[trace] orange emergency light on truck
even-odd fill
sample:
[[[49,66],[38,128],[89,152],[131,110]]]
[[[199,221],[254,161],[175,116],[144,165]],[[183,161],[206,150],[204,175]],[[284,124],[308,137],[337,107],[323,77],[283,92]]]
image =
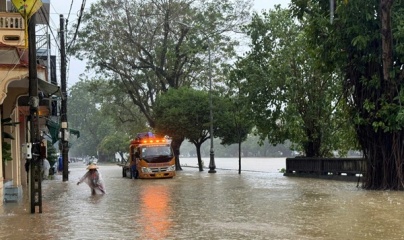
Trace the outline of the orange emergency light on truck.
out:
[[[126,164],[122,165],[123,169],[123,177],[136,178],[171,178],[175,176],[175,158],[171,146],[171,140],[165,137],[159,137],[149,132],[145,133],[139,133],[135,139],[131,140],[129,150],[129,158]]]

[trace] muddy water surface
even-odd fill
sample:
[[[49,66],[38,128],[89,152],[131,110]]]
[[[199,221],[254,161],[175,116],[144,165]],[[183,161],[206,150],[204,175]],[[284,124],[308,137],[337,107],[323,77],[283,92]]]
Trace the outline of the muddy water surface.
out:
[[[237,174],[238,163],[237,159],[216,159],[217,174],[209,174],[207,170],[200,172],[195,168],[197,159],[183,159],[182,164],[187,165],[173,179],[153,180],[133,180],[122,177],[121,168],[113,164],[99,166],[106,184],[107,195],[92,196],[88,187],[84,184],[77,186],[76,182],[86,171],[83,163],[71,163],[69,182],[63,182],[60,175],[54,180],[43,181],[43,213],[30,214],[27,198],[17,203],[5,203],[0,209],[0,239],[239,239],[404,239],[404,193],[387,191],[365,191],[357,187],[357,182],[348,182],[303,178],[285,177],[278,171],[285,166],[285,158],[280,159],[243,159],[241,175]],[[209,159],[204,159],[205,165],[209,165]]]

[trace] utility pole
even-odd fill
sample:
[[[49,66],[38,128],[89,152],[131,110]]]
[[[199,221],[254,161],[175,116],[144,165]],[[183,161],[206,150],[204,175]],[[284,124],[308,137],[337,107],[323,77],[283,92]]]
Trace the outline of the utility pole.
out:
[[[60,16],[60,34],[61,68],[61,88],[62,92],[61,111],[61,119],[60,117],[61,125],[61,146],[63,165],[63,181],[68,181],[68,153],[69,149],[68,142],[69,136],[67,118],[67,102],[66,79],[66,63],[65,40],[65,23],[62,13]]]
[[[42,188],[41,184],[42,178],[42,171],[41,171],[43,163],[40,154],[41,141],[40,138],[38,120],[38,109],[39,105],[38,90],[37,65],[36,48],[36,13],[30,18],[28,27],[29,69],[29,98],[30,114],[28,118],[27,126],[29,127],[28,134],[28,138],[27,151],[28,155],[27,160],[29,160],[29,181],[30,203],[31,213],[36,213],[36,207],[39,207],[39,213],[42,213]]]

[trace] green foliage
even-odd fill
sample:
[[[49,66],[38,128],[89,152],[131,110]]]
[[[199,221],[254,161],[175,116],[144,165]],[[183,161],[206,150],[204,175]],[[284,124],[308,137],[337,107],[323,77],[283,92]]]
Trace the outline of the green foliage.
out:
[[[345,88],[347,100],[352,112],[357,117],[356,124],[363,126],[373,126],[374,131],[393,132],[403,129],[403,121],[398,121],[401,109],[401,104],[397,95],[401,90],[401,84],[396,84],[403,80],[403,75],[401,70],[404,57],[402,38],[404,35],[404,11],[397,1],[392,6],[391,31],[394,37],[391,40],[393,44],[392,58],[386,62],[392,62],[392,67],[387,74],[389,75],[392,81],[388,82],[383,79],[384,78],[382,66],[386,64],[382,62],[383,58],[379,55],[383,52],[382,45],[380,1],[351,1],[346,5],[339,5],[336,11],[336,16],[338,16],[328,32],[326,41],[329,42],[328,52],[339,53],[343,54],[334,54],[335,67],[345,71],[346,81]],[[385,52],[383,57],[388,57]],[[315,38],[314,34],[310,37]]]
[[[78,39],[72,47],[69,52],[79,58],[87,59],[89,68],[104,78],[109,80],[120,92],[121,97],[130,100],[117,109],[123,108],[118,113],[122,119],[127,118],[127,111],[123,109],[129,103],[138,107],[138,111],[145,117],[150,127],[154,128],[153,106],[157,96],[166,92],[168,88],[178,88],[182,86],[204,86],[208,79],[208,70],[214,77],[221,75],[222,63],[235,56],[235,47],[239,42],[229,38],[227,33],[235,31],[248,19],[251,2],[243,0],[232,1],[228,0],[220,1],[172,1],[168,2],[142,1],[130,1],[123,4],[119,1],[104,0],[93,4],[88,13],[84,14],[82,21],[84,27],[78,33]],[[208,53],[215,50],[209,62]]]
[[[154,109],[154,117],[156,120],[156,126],[155,130],[160,133],[175,137],[184,137],[196,146],[196,152],[200,166],[201,171],[202,169],[200,148],[205,141],[210,138],[210,97],[209,92],[196,90],[195,89],[183,87],[178,89],[169,89],[168,92],[160,96],[156,101]],[[229,98],[219,97],[215,91],[212,95],[213,110],[213,131],[214,135],[222,139],[222,144],[240,143],[246,139],[247,135],[251,129],[251,122],[245,121],[244,123],[240,117],[248,117],[238,112],[243,108],[237,109],[237,106],[232,103]]]
[[[228,63],[236,54],[235,47],[239,45],[238,40],[228,37],[235,32],[239,32],[239,27],[249,20],[249,14],[251,7],[251,0],[225,0],[221,1],[207,0],[179,0],[158,2],[149,0],[143,1],[121,1],[105,0],[92,4],[90,9],[83,17],[82,22],[84,26],[78,33],[78,39],[68,52],[79,58],[88,60],[88,68],[102,78],[111,82],[120,93],[126,104],[117,105],[117,116],[121,119],[140,115],[133,111],[127,111],[136,106],[139,113],[146,119],[148,127],[155,128],[155,121],[153,114],[154,103],[159,95],[164,94],[169,88],[190,87],[205,88],[207,81],[220,81],[224,72],[228,69]],[[178,152],[183,139],[173,138],[172,145],[175,153]],[[127,104],[133,105],[125,110]],[[177,158],[177,166],[180,166]]]
[[[219,136],[221,140],[221,144],[228,145],[235,143],[239,143],[245,141],[253,126],[252,124],[250,112],[246,105],[237,104],[235,101],[235,97],[232,98],[228,97],[221,100],[221,111],[217,111],[215,115],[215,123],[216,127],[215,136]]]
[[[404,56],[403,48],[404,24],[404,9],[401,1],[357,0],[355,1],[347,1],[345,5],[336,0],[335,17],[333,23],[323,24],[314,31],[308,32],[308,37],[311,47],[317,47],[316,43],[320,37],[321,41],[320,47],[325,54],[319,55],[321,61],[326,62],[329,71],[337,71],[342,73],[344,100],[350,117],[354,122],[358,141],[364,154],[368,161],[368,168],[366,174],[365,188],[372,189],[404,189],[403,183],[404,177],[402,169],[404,156],[402,151],[404,138],[402,115],[402,97],[404,74],[403,70]],[[324,21],[330,11],[315,7],[325,3],[324,1],[310,0],[292,0],[291,6],[294,10],[294,13],[302,19],[306,19],[314,29],[315,23]],[[317,8],[316,15],[306,13],[310,12]]]
[[[58,156],[58,153],[56,149],[49,140],[48,142],[47,140],[47,159],[49,162],[51,167],[52,166],[53,166],[57,160]]]
[[[157,99],[154,110],[154,117],[156,120],[156,131],[170,136],[185,137],[190,141],[202,143],[209,138],[210,120],[210,115],[209,92],[197,90],[184,87],[179,89],[170,89],[166,94],[162,95]],[[243,108],[237,108],[229,98],[219,97],[217,93],[213,93],[213,108],[214,124],[213,124],[215,136],[222,138],[222,144],[226,144],[239,143],[239,141],[245,139],[251,128],[251,121],[246,128],[240,117],[248,118],[247,114],[241,115],[240,111]]]
[[[167,93],[166,93],[158,97],[154,106],[154,118],[156,121],[155,130],[160,133],[176,138],[186,138],[195,145],[198,158],[199,171],[203,171],[203,168],[200,149],[202,143],[206,141],[210,137],[209,132],[209,124],[210,120],[209,109],[209,94],[204,91],[199,91],[191,88],[183,87],[178,89],[169,89]]]
[[[19,124],[19,122],[12,122],[12,119],[10,118],[4,118],[6,119],[1,119],[2,128],[1,129],[3,130],[2,135],[3,142],[2,143],[2,159],[3,163],[7,161],[11,161],[12,160],[11,151],[11,144],[8,143],[3,140],[6,138],[13,140],[14,140],[14,137],[10,134],[4,131],[4,127],[7,126],[15,126]]]
[[[124,134],[116,132],[116,133],[107,136],[103,138],[99,146],[99,149],[105,154],[112,155],[116,153],[117,152],[127,152],[129,147],[129,143],[132,137],[127,134]]]
[[[69,93],[70,100],[68,102],[68,112],[69,126],[81,131],[81,137],[74,141],[70,151],[72,155],[79,156],[83,156],[90,155],[94,156],[98,153],[104,155],[111,155],[116,152],[122,151],[126,151],[131,137],[134,137],[136,132],[140,129],[145,129],[145,121],[143,117],[135,118],[130,118],[133,109],[127,108],[127,116],[123,122],[120,116],[116,112],[123,110],[124,106],[128,106],[127,102],[116,92],[116,89],[110,87],[105,81],[97,80],[90,81],[81,81],[72,87]],[[113,109],[117,104],[121,104],[121,109],[119,108],[115,111]],[[114,98],[114,93],[117,93]]]
[[[209,96],[207,92],[195,90],[191,88],[184,87],[177,89],[171,89],[165,94],[160,96],[156,101],[154,109],[154,117],[156,120],[156,126],[155,130],[160,133],[175,137],[184,137],[188,139],[192,142],[202,142],[209,138]]]
[[[11,144],[7,143],[8,142],[3,142],[2,145],[2,160],[3,162],[10,161],[12,160],[11,151]]]
[[[286,169],[284,168],[282,168],[278,171],[281,173],[286,173]]]
[[[252,112],[247,101],[241,94],[241,85],[236,76],[233,72],[230,72],[230,76],[227,82],[225,91],[223,94],[224,96],[221,102],[221,110],[215,113],[215,119],[220,119],[214,123],[217,127],[215,134],[217,136],[222,140],[220,144],[226,145],[230,145],[235,143],[240,144],[246,140],[253,127]]]
[[[253,111],[252,117],[257,128],[256,131],[263,139],[267,138],[271,144],[281,144],[288,139],[295,144],[295,148],[303,150],[307,156],[330,156],[333,150],[346,150],[353,146],[353,141],[340,140],[339,137],[353,135],[345,110],[344,102],[340,101],[342,94],[342,74],[339,70],[330,72],[328,62],[320,60],[319,56],[323,54],[321,42],[311,41],[309,35],[318,32],[317,26],[325,23],[321,21],[310,22],[304,17],[300,19],[294,18],[291,11],[278,6],[261,15],[254,15],[251,23],[244,28],[245,32],[251,37],[251,50],[237,62],[233,75],[240,85],[240,95],[245,97],[245,101]],[[318,7],[309,4],[306,6],[314,15],[318,14]]]
[[[99,129],[102,123],[105,119],[101,116],[100,110],[98,109],[99,103],[96,99],[97,95],[94,95],[89,92],[89,83],[82,81],[80,81],[69,90],[68,112],[69,126],[80,131],[82,136],[74,142],[70,152],[74,155],[79,156],[92,155],[96,155],[97,147],[99,143],[104,135]],[[98,135],[99,131],[102,135]]]

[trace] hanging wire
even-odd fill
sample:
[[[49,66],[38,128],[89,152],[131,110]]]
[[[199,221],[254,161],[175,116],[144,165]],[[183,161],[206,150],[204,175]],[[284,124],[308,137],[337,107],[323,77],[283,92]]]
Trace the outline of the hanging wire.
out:
[[[81,21],[83,15],[86,2],[86,0],[83,0],[82,3],[79,16],[78,21],[73,38],[67,48],[67,52],[68,51],[73,43],[74,43],[78,33],[79,28]]]

